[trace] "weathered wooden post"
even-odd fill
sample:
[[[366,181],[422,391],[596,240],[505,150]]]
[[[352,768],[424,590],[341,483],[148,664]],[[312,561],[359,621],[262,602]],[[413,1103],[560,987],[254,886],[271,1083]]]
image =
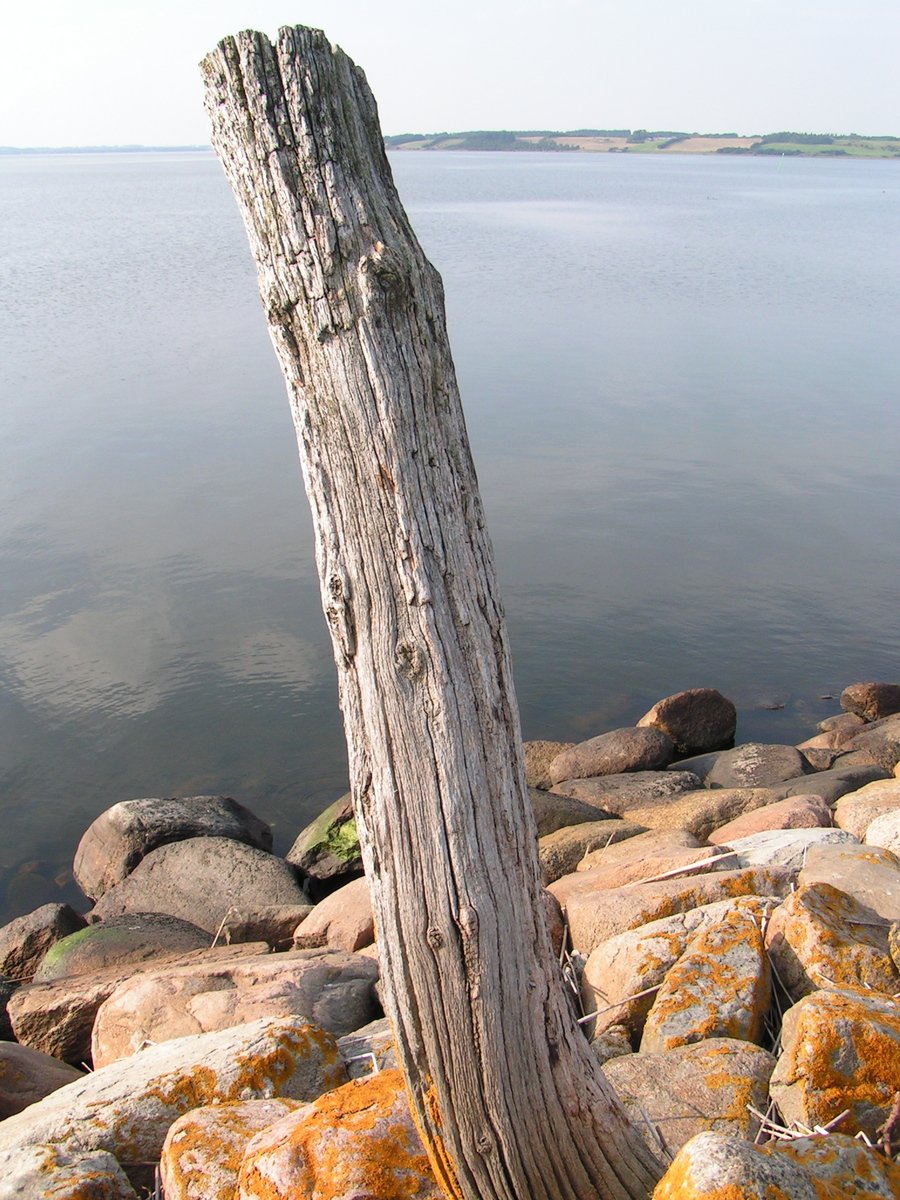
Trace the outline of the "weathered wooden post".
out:
[[[287,383],[314,522],[324,609],[333,638],[360,840],[374,905],[389,1009],[413,1104],[434,1168],[448,1195],[474,1200],[646,1198],[664,1167],[627,1119],[567,1010],[543,916],[533,820],[524,783],[519,727],[502,609],[446,334],[440,278],[421,252],[394,188],[370,91],[360,70],[318,30],[282,28],[276,47],[258,32],[225,39],[202,63],[213,140],[244,216],[272,337]]]

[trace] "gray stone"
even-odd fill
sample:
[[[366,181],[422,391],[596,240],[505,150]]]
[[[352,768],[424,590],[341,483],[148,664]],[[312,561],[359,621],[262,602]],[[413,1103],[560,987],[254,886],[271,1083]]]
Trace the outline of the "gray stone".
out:
[[[720,750],[697,755],[681,759],[671,764],[667,769],[671,771],[689,771],[699,778],[702,784],[725,750]]]
[[[216,947],[171,959],[157,958],[144,963],[129,963],[118,967],[43,983],[38,982],[21,986],[9,999],[8,1010],[14,1033],[18,1041],[65,1061],[79,1065],[89,1061],[91,1034],[97,1010],[119,985],[139,973],[154,969],[163,962],[176,963],[200,959],[212,961],[261,953],[267,950],[266,944]]]
[[[657,830],[679,828],[688,830],[698,838],[705,841],[715,829],[740,816],[769,805],[775,798],[770,788],[729,788],[703,789],[683,793],[662,803],[635,807],[629,811],[630,818]]]
[[[712,1038],[695,1044],[659,1053],[646,1053],[614,1058],[603,1067],[604,1073],[636,1120],[637,1126],[652,1143],[648,1120],[656,1127],[668,1152],[673,1155],[690,1137],[709,1129],[751,1139],[758,1129],[758,1122],[747,1109],[748,1104],[760,1112],[766,1109],[768,1082],[776,1060],[764,1050],[746,1042],[723,1038]]]
[[[858,845],[820,845],[809,848],[805,864],[797,879],[798,887],[818,883],[827,883],[850,896],[884,921],[891,922],[900,921],[900,860],[889,851],[872,846]]]
[[[195,837],[230,838],[265,851],[272,850],[271,828],[233,798],[222,796],[196,796],[181,798],[146,798],[120,802],[101,814],[83,835],[76,852],[73,867],[76,882],[90,899],[97,900],[110,887],[124,879],[149,852],[163,845]]]
[[[14,1036],[8,1013],[8,1006],[10,999],[16,990],[21,986],[18,980],[11,980],[0,975],[0,1041],[14,1040]]]
[[[0,1121],[23,1110],[63,1086],[83,1076],[83,1072],[61,1061],[32,1048],[10,1042],[0,1043]]]
[[[529,787],[548,789],[553,786],[549,771],[549,766],[553,759],[564,751],[572,748],[576,743],[543,740],[524,741],[523,747],[526,781]]]
[[[732,750],[723,752],[705,778],[706,786],[711,788],[770,787],[803,774],[808,770],[808,763],[801,752],[793,746],[755,743],[746,743]]]
[[[812,794],[820,796],[829,804],[834,804],[844,794],[858,789],[869,783],[890,777],[890,773],[875,765],[864,765],[838,766],[828,770],[796,777],[779,784],[773,784],[770,789],[773,793],[773,799],[779,800],[793,795]]]
[[[295,927],[313,911],[313,904],[283,906],[273,905],[261,907],[254,911],[248,911],[227,916],[221,929],[220,942],[227,944],[265,941],[273,950],[283,950],[291,948]]]
[[[393,1034],[389,1019],[384,1016],[338,1039],[338,1048],[351,1078],[359,1078],[369,1074],[376,1070],[398,1068],[398,1064]]]
[[[769,830],[719,844],[734,855],[733,865],[741,867],[766,866],[777,866],[799,873],[805,863],[808,850],[813,846],[832,844],[843,844],[858,845],[858,839],[842,829],[826,828],[803,828],[786,830]]]
[[[841,732],[851,736],[860,731],[865,724],[864,719],[854,713],[845,712],[826,718],[819,722],[817,728],[821,732]]]
[[[92,1058],[95,1068],[140,1051],[144,1046],[242,1024],[266,1017],[301,1017],[339,1037],[371,1021],[378,1011],[372,990],[379,974],[378,963],[369,957],[338,951],[297,951],[216,962],[199,961],[148,972],[119,985],[98,1010],[92,1031]]]
[[[589,852],[621,842],[646,832],[646,828],[633,822],[615,818],[589,822],[560,829],[540,838],[538,850],[545,884],[549,884],[575,871],[582,858]]]
[[[52,945],[34,975],[34,982],[47,982],[162,957],[180,954],[210,947],[209,935],[190,922],[164,914],[151,912],[135,912],[116,917],[80,929]]]
[[[874,721],[900,712],[900,685],[874,682],[866,682],[849,685],[841,694],[840,701],[842,709],[857,715],[868,721]]]
[[[557,791],[551,792],[529,787],[528,792],[532,805],[538,830],[538,836],[542,837],[560,830],[586,823],[595,823],[607,816],[591,803]],[[611,819],[614,814],[610,813],[607,819]]]
[[[668,736],[655,728],[638,729],[633,727],[614,730],[580,743],[558,755],[549,765],[549,775],[554,784],[564,780],[636,771],[657,770],[666,767],[674,755],[674,744]]]
[[[15,919],[0,930],[0,975],[19,981],[30,981],[49,948],[63,938],[85,927],[86,921],[67,904],[47,904],[24,916]]]
[[[715,689],[701,688],[683,691],[657,702],[637,723],[638,727],[652,726],[660,729],[672,739],[679,755],[689,755],[726,748],[733,743],[737,716],[734,704]]]
[[[269,905],[302,905],[308,901],[292,866],[282,859],[232,839],[217,837],[194,837],[187,840],[165,845],[148,853],[128,876],[105,893],[90,914],[92,918],[105,919],[133,912],[163,912],[194,923],[212,936],[216,935],[225,919]]]
[[[864,729],[842,745],[842,750],[846,755],[862,753],[869,755],[874,762],[885,770],[891,773],[900,760],[900,716],[893,716],[880,721]]]
[[[634,808],[664,803],[701,786],[701,781],[695,774],[685,771],[637,771],[628,773],[564,780],[555,785],[554,792],[573,797],[603,812],[622,817]],[[597,820],[596,813],[591,819]]]

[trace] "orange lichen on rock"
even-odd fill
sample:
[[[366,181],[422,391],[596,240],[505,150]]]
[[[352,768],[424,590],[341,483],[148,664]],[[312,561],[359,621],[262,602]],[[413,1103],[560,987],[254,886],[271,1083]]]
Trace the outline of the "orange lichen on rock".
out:
[[[900,1078],[900,1005],[889,997],[860,988],[846,987],[817,991],[801,1000],[785,1014],[782,1032],[783,1049],[771,1081],[771,1094],[787,1121],[799,1121],[811,1127],[827,1124],[846,1109],[851,1111],[840,1127],[843,1133],[863,1132],[873,1138],[889,1114]]]
[[[803,886],[789,896],[773,915],[767,931],[767,947],[780,978],[790,993],[797,999],[828,982],[840,985],[862,986],[890,994],[900,989],[900,973],[891,958],[888,946],[888,922],[879,923],[870,909],[830,884],[822,882]]]
[[[213,1105],[195,1109],[183,1115],[171,1126],[162,1149],[160,1164],[161,1179],[167,1200],[233,1200],[236,1194],[238,1175],[246,1146],[251,1137],[302,1106],[302,1102],[283,1098],[274,1098]]]
[[[656,1052],[714,1037],[724,1037],[750,1041],[758,1040],[770,998],[770,979],[760,926],[749,913],[736,909],[725,914],[719,922],[697,933],[688,943],[684,953],[667,974],[647,1017],[641,1047],[642,1051]]]
[[[336,1089],[278,1123],[248,1145],[239,1177],[240,1200],[284,1200],[301,1195],[311,1200],[342,1200],[361,1195],[377,1200],[443,1200],[444,1193],[437,1184],[411,1114],[402,1074],[397,1070],[385,1070]]]
[[[845,1200],[892,1200],[900,1195],[900,1166],[876,1150],[847,1135],[834,1133],[827,1136],[815,1136],[776,1142],[760,1148],[763,1153],[783,1156],[800,1165],[815,1180],[838,1189]]]
[[[747,1141],[717,1133],[701,1133],[683,1146],[653,1193],[653,1200],[846,1200],[849,1195],[856,1195],[858,1200],[874,1200],[891,1194],[874,1192],[854,1194],[843,1190],[821,1175],[814,1174],[803,1165],[783,1155],[771,1154]]]

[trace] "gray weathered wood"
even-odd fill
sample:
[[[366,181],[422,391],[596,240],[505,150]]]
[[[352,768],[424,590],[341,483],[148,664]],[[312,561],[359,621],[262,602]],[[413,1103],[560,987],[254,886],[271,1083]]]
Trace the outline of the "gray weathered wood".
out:
[[[446,334],[441,282],[419,247],[393,185],[372,97],[361,71],[317,30],[282,28],[276,46],[252,31],[224,40],[202,63],[213,138],[245,220],[273,341],[286,379],[314,521],[323,603],[333,639],[360,839],[373,898],[388,1005],[415,1112],[435,1168],[449,1196],[512,1200],[647,1197],[663,1167],[629,1123],[568,1013],[544,921],[533,822],[524,785],[518,721],[503,614]]]

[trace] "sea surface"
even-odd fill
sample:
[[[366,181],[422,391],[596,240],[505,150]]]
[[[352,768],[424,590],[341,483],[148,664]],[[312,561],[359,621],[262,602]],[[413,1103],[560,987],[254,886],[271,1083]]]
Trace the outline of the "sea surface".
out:
[[[794,741],[809,736],[849,681],[900,678],[900,163],[623,155],[399,153],[391,164],[423,246],[444,276],[451,336],[507,608],[525,737],[580,739],[635,720],[656,700],[684,687],[717,686],[739,705],[739,740]],[[0,445],[0,919],[77,894],[68,871],[79,835],[103,808],[125,798],[224,792],[239,798],[272,823],[282,852],[305,823],[346,788],[346,765],[329,642],[320,612],[309,518],[284,391],[265,328],[244,232],[221,171],[211,152],[8,157],[0,159]]]

